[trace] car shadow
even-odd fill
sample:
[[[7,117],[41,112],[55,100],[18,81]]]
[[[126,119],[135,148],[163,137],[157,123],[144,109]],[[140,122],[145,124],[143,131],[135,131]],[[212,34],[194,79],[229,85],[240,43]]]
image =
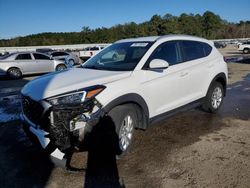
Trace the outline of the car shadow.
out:
[[[94,128],[89,136],[88,143],[88,154],[87,167],[85,175],[85,181],[84,186],[85,188],[114,187],[120,188],[125,186],[120,184],[118,170],[116,160],[116,156],[118,149],[118,137],[115,130],[115,126],[113,121],[109,116],[105,116]]]

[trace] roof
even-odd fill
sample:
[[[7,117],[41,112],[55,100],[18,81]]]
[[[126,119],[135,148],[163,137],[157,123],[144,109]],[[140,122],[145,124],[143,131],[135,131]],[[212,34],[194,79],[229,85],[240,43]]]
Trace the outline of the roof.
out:
[[[170,39],[179,40],[195,40],[207,42],[209,41],[203,38],[198,37],[189,35],[185,35],[175,34],[177,35],[171,34],[171,35],[157,36],[142,37],[136,38],[123,39],[116,42],[116,43],[125,42],[153,42],[164,39],[165,40],[167,39],[172,40]]]

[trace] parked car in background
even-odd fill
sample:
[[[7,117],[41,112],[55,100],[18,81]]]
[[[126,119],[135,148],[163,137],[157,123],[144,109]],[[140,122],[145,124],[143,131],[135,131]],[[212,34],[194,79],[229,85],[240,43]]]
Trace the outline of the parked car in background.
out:
[[[67,58],[67,64],[68,62],[71,66],[75,65],[80,64],[80,60],[78,56],[75,54],[70,52],[60,51],[51,51],[47,53],[52,56],[55,59],[65,61]]]
[[[100,51],[106,47],[107,46],[96,46],[92,47],[88,47],[84,49],[81,51],[80,52],[80,58],[84,61],[88,60],[89,58],[95,55],[100,52]]]
[[[225,48],[227,46],[225,42],[218,42],[220,41],[216,42],[218,41],[214,42],[214,46],[217,48]]]
[[[246,54],[250,53],[250,41],[246,42],[242,42],[244,43],[238,45],[238,50],[244,52],[242,53]]]
[[[79,151],[84,150],[84,141],[90,136],[93,129],[101,135],[115,138],[116,154],[119,155],[127,151],[136,135],[134,133],[135,129],[147,129],[149,125],[179,111],[196,107],[201,105],[205,111],[212,113],[217,112],[221,106],[225,95],[228,78],[227,65],[219,51],[215,48],[212,42],[201,38],[183,35],[168,35],[164,36],[147,37],[121,40],[104,49],[86,62],[82,67],[77,69],[73,68],[58,74],[50,74],[34,80],[25,85],[21,92],[22,98],[22,110],[21,119],[24,125],[23,127],[28,136],[37,138],[41,145],[51,156],[60,160],[67,158],[67,152]],[[99,125],[99,122],[106,119],[106,124]],[[111,136],[113,131],[116,136]]]
[[[55,71],[60,71],[68,68],[64,61],[58,60],[56,60],[47,55],[41,53],[35,52],[16,52],[18,53],[13,53],[0,57],[0,75],[7,75],[12,78],[17,79],[21,77],[24,75],[30,74],[45,73]]]

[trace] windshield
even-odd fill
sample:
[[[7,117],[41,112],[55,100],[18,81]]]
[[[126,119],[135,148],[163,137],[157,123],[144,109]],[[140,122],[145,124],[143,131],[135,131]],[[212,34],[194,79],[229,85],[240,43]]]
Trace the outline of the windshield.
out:
[[[134,69],[143,56],[150,47],[152,44],[152,42],[125,42],[121,43],[116,43],[106,48],[90,59],[83,65],[83,68],[96,69],[101,70],[122,71],[129,71],[134,70]]]

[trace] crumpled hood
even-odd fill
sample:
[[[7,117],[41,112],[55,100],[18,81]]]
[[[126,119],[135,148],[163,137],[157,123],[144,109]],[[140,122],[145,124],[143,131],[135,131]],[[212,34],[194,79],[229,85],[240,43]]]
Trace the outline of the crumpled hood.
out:
[[[110,71],[98,70],[78,68],[74,68],[61,72],[57,72],[48,74],[40,77],[31,81],[25,85],[21,92],[24,95],[28,96],[37,101],[50,97],[72,91],[95,85],[99,85],[104,84],[122,79],[130,76],[131,72],[129,71],[123,72],[125,71]]]

